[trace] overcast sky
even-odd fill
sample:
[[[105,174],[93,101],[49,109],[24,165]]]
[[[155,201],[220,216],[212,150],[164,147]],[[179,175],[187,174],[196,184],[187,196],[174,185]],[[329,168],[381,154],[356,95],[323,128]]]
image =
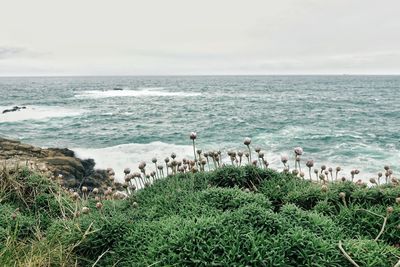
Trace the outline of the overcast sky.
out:
[[[212,74],[400,74],[400,0],[210,0],[47,0],[0,0],[0,76],[17,75],[139,75]]]

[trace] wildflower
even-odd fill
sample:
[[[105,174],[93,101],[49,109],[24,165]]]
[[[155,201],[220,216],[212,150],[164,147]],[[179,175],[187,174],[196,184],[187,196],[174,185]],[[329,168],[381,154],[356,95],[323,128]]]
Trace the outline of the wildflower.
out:
[[[308,160],[306,163],[306,165],[309,169],[309,174],[310,180],[312,180],[311,173],[311,169],[314,165],[314,161],[312,160]],[[318,170],[317,171],[318,173]]]
[[[385,165],[384,168],[385,171],[387,171],[391,168],[390,167],[389,165]]]
[[[293,169],[295,170],[292,170],[292,174],[295,176],[296,176],[300,173],[299,172],[297,169]]]
[[[398,197],[395,199],[396,203],[400,205],[400,197]]]
[[[82,207],[82,214],[88,214],[90,211],[91,210],[87,207]]]
[[[79,199],[79,194],[76,192],[75,191],[72,195],[72,199],[75,200]]]
[[[131,172],[130,168],[125,168],[124,171],[125,176],[126,175],[130,173]]]
[[[342,176],[344,177],[341,178],[342,182],[346,181],[346,177]]]
[[[249,163],[251,160],[251,149],[250,151],[251,138],[247,137],[244,139],[244,144],[248,147],[249,153],[248,152],[249,157],[248,157],[249,159]],[[247,158],[247,155],[246,156]]]
[[[390,206],[386,208],[388,209],[386,210],[388,215],[392,214],[394,210],[393,207]]]
[[[256,147],[255,150],[256,153],[258,153],[262,150],[261,149],[260,147]]]
[[[305,174],[302,170],[300,173],[300,177],[304,179],[305,175]],[[311,177],[311,176],[310,175],[310,177]]]
[[[167,157],[164,159],[165,163],[168,163],[169,161],[169,157]]]
[[[369,179],[370,183],[374,184],[378,184],[377,183],[375,178],[371,178]]]
[[[197,138],[197,134],[194,132],[193,131],[190,135],[190,138],[193,142],[193,147],[194,159],[196,163],[197,161],[196,151],[195,144],[195,139]]]
[[[171,153],[171,158],[174,159],[176,158],[176,154],[175,153]]]
[[[287,155],[282,155],[281,157],[281,161],[284,165],[286,168],[286,163],[287,163],[289,159]]]
[[[197,136],[196,132],[191,132],[190,135],[190,139],[192,140],[194,140],[198,137]]]
[[[343,199],[346,197],[346,193],[344,192],[340,192],[339,195],[340,198]]]
[[[86,186],[82,186],[82,191],[83,193],[87,193],[88,192],[88,188]]]
[[[97,195],[99,193],[99,189],[98,188],[94,188],[92,192],[93,192],[93,194]]]
[[[138,206],[139,206],[137,202],[133,202],[132,205],[133,208],[138,208]]]
[[[146,165],[146,164],[143,160],[141,163],[140,161],[138,168],[142,171],[145,169]]]
[[[103,204],[101,202],[97,202],[96,204],[96,208],[100,210],[101,208],[102,210]]]
[[[248,146],[251,144],[251,138],[247,137],[244,139],[244,143],[247,147]]]
[[[303,149],[301,147],[297,147],[294,149],[295,155],[301,156],[303,153]]]
[[[335,180],[337,180],[338,174],[341,170],[341,167],[339,166],[337,167],[336,168],[336,173]]]

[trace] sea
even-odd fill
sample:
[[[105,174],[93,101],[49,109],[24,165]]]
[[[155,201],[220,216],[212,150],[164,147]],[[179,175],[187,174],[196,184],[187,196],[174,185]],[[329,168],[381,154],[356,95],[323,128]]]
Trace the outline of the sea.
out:
[[[282,170],[281,155],[289,155],[290,163],[294,167],[294,147],[302,147],[304,151],[301,166],[305,167],[305,160],[314,159],[317,169],[322,165],[334,168],[339,165],[343,170],[340,175],[350,178],[350,170],[359,169],[360,173],[356,178],[367,180],[383,170],[384,165],[390,165],[396,177],[400,162],[400,76],[360,76],[340,75],[335,76],[168,76],[64,77],[0,77],[0,135],[43,147],[65,147],[73,149],[80,158],[93,158],[98,168],[114,167],[118,179],[122,179],[125,166],[137,171],[139,161],[145,161],[152,168],[151,158],[155,157],[161,162],[173,152],[180,158],[193,159],[193,146],[188,134],[197,132],[196,148],[204,151],[221,150],[224,156],[228,150],[243,151],[247,149],[242,142],[246,136],[252,138],[251,148],[261,147],[271,168]],[[1,114],[2,111],[15,106],[26,106],[19,111]]]

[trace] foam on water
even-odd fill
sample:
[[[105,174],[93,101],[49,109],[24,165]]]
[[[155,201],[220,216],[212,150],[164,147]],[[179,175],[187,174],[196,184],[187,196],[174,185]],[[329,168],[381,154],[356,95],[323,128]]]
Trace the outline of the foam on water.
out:
[[[146,170],[155,170],[155,167],[151,160],[154,156],[158,159],[158,163],[165,165],[164,158],[169,157],[172,152],[176,153],[179,159],[193,157],[193,153],[192,146],[178,145],[159,142],[153,142],[146,144],[126,144],[103,148],[94,149],[92,148],[73,148],[72,150],[76,152],[77,157],[84,159],[91,158],[95,160],[96,164],[95,168],[104,169],[111,167],[115,170],[117,180],[123,182],[123,170],[128,167],[138,172],[138,165],[141,161],[145,161],[147,164]]]
[[[86,91],[80,94],[75,95],[75,97],[82,98],[101,98],[124,97],[186,97],[197,96],[201,93],[187,92],[172,92],[161,90],[159,90],[163,88],[145,88],[147,89],[135,90],[108,90],[104,91],[96,90]]]
[[[43,120],[51,118],[59,117],[77,116],[82,114],[85,110],[74,110],[61,107],[49,106],[29,106],[24,109],[18,111],[5,113],[0,115],[0,123],[7,122],[12,122],[30,120]],[[9,109],[11,107],[0,107],[0,111],[1,110]]]

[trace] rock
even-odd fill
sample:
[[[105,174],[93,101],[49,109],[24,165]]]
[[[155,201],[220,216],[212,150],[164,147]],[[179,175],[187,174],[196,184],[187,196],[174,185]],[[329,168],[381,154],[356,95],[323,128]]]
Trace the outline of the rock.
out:
[[[87,159],[83,160],[76,157],[74,152],[66,148],[42,148],[22,143],[19,141],[0,138],[0,162],[6,162],[6,166],[25,166],[46,175],[50,174],[55,177],[62,175],[63,185],[70,188],[78,188],[82,185],[85,185],[90,188],[96,187],[105,189],[112,184],[105,170],[99,170],[95,169],[95,163],[93,159]]]
[[[2,114],[8,113],[9,112],[13,112],[20,111],[22,109],[26,109],[26,107],[24,106],[21,107],[17,106],[12,107],[14,108],[3,110]]]

